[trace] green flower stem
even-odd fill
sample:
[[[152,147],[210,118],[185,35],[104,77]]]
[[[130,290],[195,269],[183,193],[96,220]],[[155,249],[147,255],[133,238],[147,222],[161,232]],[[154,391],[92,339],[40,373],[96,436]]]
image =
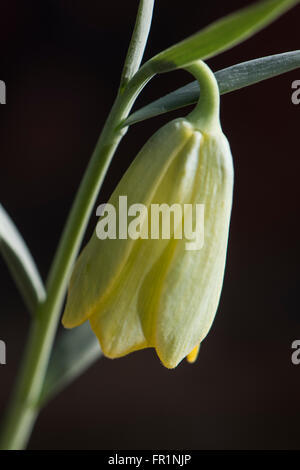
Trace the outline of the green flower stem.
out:
[[[25,354],[11,402],[5,420],[0,447],[2,449],[21,449],[25,448],[40,409],[40,396],[51,352],[68,283],[74,262],[77,256],[88,221],[98,193],[117,147],[128,128],[122,128],[121,124],[127,117],[136,98],[142,89],[152,76],[150,71],[144,66],[130,81],[125,89],[118,95],[98,141],[90,162],[77,194],[64,231],[50,272],[47,284],[47,298],[39,307],[30,331]]]
[[[200,87],[200,96],[197,104],[191,113],[187,117],[188,120],[194,124],[197,128],[203,132],[212,130],[217,126],[219,126],[219,119],[220,97],[218,84],[214,74],[208,66],[203,61],[199,60],[184,68],[196,78]]]
[[[146,44],[150,29],[153,9],[154,7],[154,0],[141,0],[139,6],[137,17],[134,29],[123,68],[120,85],[120,93],[124,90],[130,80],[138,70],[140,66]]]

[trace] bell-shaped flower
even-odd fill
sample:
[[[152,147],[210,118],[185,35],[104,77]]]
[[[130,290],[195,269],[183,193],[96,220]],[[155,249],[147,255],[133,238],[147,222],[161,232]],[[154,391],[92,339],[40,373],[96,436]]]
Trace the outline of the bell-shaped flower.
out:
[[[102,213],[93,236],[79,257],[72,275],[63,321],[64,326],[70,328],[77,326],[88,320],[100,343],[103,353],[110,358],[116,358],[143,348],[154,348],[163,364],[169,368],[174,368],[185,356],[191,363],[196,359],[199,346],[211,327],[218,306],[223,280],[232,200],[233,178],[232,158],[228,142],[221,129],[219,122],[219,97],[216,82],[211,71],[202,62],[188,68],[199,80],[201,88],[201,98],[196,108],[187,118],[177,119],[167,124],[154,134],[141,150],[115,189],[107,205],[99,209]]]

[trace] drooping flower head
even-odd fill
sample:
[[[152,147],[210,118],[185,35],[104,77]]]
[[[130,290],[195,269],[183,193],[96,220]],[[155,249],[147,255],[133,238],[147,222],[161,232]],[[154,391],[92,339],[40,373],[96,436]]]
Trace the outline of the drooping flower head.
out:
[[[221,129],[219,118],[219,95],[216,81],[210,69],[201,61],[187,68],[199,79],[201,92],[198,104],[188,117],[171,121],[153,135],[140,151],[114,191],[100,218],[93,236],[79,257],[72,275],[63,323],[68,328],[75,327],[88,320],[100,343],[103,353],[110,358],[120,357],[137,350],[149,347],[154,348],[165,367],[174,368],[185,356],[191,363],[196,359],[199,346],[211,327],[218,306],[223,280],[232,200],[233,178],[232,158],[228,142]],[[164,227],[165,215],[174,222]],[[131,220],[127,230],[124,221]]]

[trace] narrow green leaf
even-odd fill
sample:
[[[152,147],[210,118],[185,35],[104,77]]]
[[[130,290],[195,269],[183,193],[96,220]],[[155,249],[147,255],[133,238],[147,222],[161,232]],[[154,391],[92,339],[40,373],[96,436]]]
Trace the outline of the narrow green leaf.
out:
[[[248,38],[269,24],[292,7],[299,3],[299,0],[265,0],[240,10],[213,23],[197,33],[161,52],[145,63],[143,67],[153,74],[171,71],[177,68],[186,66],[192,62],[199,59],[206,59],[230,48]]]
[[[256,59],[238,64],[219,71],[216,73],[221,95],[242,88],[246,87],[264,80],[272,78],[300,67],[300,50],[297,50],[288,52],[269,56]]]
[[[22,237],[2,205],[0,203],[0,250],[17,285],[29,310],[34,313],[37,305],[45,299],[46,295],[44,286],[34,261]]]
[[[41,396],[40,404],[43,406],[52,398],[86,370],[90,366],[101,357],[102,353],[97,339],[90,327],[89,322],[85,322],[84,324],[74,329],[63,331],[55,344],[44,384],[43,390]]]
[[[150,30],[154,5],[154,0],[140,0],[135,24],[132,36],[127,53],[122,73],[120,87],[120,92],[124,89],[128,82],[137,71],[139,69],[142,59]]]
[[[215,73],[221,94],[225,94],[254,84],[259,82],[285,73],[300,67],[300,50],[259,58],[242,63],[220,70]],[[183,107],[197,102],[199,98],[199,88],[197,80],[186,85],[160,98],[131,114],[124,123],[125,127],[133,124]]]

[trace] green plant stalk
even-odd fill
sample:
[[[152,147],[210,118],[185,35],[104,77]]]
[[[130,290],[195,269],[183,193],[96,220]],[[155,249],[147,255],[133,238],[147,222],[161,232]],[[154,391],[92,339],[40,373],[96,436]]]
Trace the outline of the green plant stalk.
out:
[[[184,68],[193,75],[197,80],[200,87],[200,96],[196,106],[193,110],[186,118],[193,123],[197,128],[203,132],[208,132],[219,126],[219,109],[220,95],[217,81],[214,74],[210,69],[203,61],[199,60]]]
[[[139,69],[147,41],[150,29],[153,9],[154,7],[154,0],[141,0],[139,6],[137,15],[137,19],[129,46],[123,69],[121,77],[119,92],[123,92],[131,78],[132,78]]]
[[[139,93],[153,75],[145,66],[130,80],[126,88],[118,94],[96,146],[74,202],[53,263],[50,272],[47,284],[47,299],[39,305],[36,316],[32,323],[24,357],[16,385],[5,420],[0,445],[0,449],[25,449],[40,409],[40,396],[59,320],[60,313],[65,296],[70,275],[91,213],[98,193],[111,161],[120,141],[128,129],[122,128],[121,124],[127,117]]]

